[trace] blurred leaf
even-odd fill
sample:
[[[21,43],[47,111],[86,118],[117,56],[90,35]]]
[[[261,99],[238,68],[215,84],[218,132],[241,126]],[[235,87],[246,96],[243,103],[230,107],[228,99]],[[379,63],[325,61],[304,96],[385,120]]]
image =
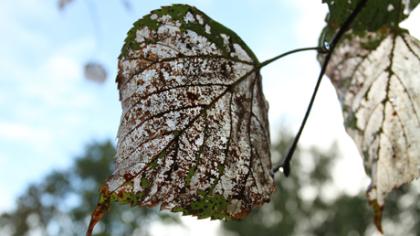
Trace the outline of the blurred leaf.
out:
[[[107,78],[107,73],[103,65],[99,63],[95,62],[89,62],[85,64],[84,68],[84,72],[86,79],[96,82],[101,83],[105,82]]]
[[[351,35],[345,39],[334,52],[333,56],[328,66],[327,73],[336,89],[340,101],[342,105],[346,129],[355,142],[364,158],[366,171],[371,176],[372,182],[368,192],[368,197],[375,209],[378,224],[386,195],[395,188],[411,181],[419,175],[419,169],[420,161],[418,157],[420,144],[420,81],[418,77],[420,70],[420,42],[405,31],[393,31],[391,32],[370,33],[363,37]]]
[[[69,5],[69,4],[73,2],[73,0],[58,0],[58,6],[59,10],[62,10],[60,11],[65,10],[63,9]]]

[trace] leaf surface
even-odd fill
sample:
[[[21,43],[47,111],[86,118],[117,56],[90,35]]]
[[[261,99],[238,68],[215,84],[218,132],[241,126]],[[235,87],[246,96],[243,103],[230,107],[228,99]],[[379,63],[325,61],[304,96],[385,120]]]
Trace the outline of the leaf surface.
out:
[[[119,59],[119,70],[117,80],[123,110],[118,136],[116,167],[115,171],[102,190],[102,195],[106,198],[136,205],[152,207],[160,203],[162,208],[194,215],[200,218],[210,217],[214,219],[241,218],[247,215],[251,209],[268,201],[271,194],[274,190],[273,179],[271,175],[269,124],[267,118],[268,106],[263,95],[258,60],[242,40],[234,33],[193,7],[185,5],[173,5],[153,11],[135,23],[133,28],[129,31]]]
[[[363,37],[351,35],[344,40],[336,49],[328,67],[327,73],[336,89],[340,101],[342,105],[346,129],[355,142],[364,159],[366,171],[371,178],[371,185],[368,190],[368,198],[376,211],[378,224],[386,195],[395,188],[411,181],[419,176],[420,160],[420,82],[419,78],[420,70],[420,42],[403,30],[398,32],[370,33]]]
[[[375,32],[384,26],[389,27],[397,27],[400,22],[409,16],[411,12],[420,2],[420,0],[369,0],[364,8],[352,25],[352,30],[357,33],[365,31]],[[360,0],[323,0],[323,2],[328,4],[329,12],[327,19],[328,25],[334,29],[336,29],[340,27],[356,6]]]

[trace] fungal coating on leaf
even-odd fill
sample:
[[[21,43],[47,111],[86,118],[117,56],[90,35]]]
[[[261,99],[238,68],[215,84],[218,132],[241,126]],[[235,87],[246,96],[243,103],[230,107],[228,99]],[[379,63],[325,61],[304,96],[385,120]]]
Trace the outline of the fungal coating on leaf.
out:
[[[355,142],[364,159],[366,172],[370,175],[372,181],[367,196],[377,212],[383,205],[385,196],[395,188],[411,181],[420,175],[420,159],[419,155],[420,139],[420,82],[419,78],[420,70],[420,42],[403,30],[397,32],[375,33],[370,33],[363,37],[354,36],[343,41],[335,51],[328,67],[327,73],[336,89],[339,98],[342,105],[346,129]]]
[[[161,208],[192,215],[202,218],[210,217],[216,219],[242,218],[248,214],[252,208],[257,207],[268,201],[274,188],[271,172],[269,127],[267,115],[268,107],[263,94],[258,62],[254,54],[237,35],[195,8],[187,5],[173,5],[153,11],[135,23],[128,35],[119,58],[119,69],[117,80],[122,106],[122,113],[118,139],[115,171],[108,181],[102,195],[111,196],[113,200],[150,207],[161,203]]]

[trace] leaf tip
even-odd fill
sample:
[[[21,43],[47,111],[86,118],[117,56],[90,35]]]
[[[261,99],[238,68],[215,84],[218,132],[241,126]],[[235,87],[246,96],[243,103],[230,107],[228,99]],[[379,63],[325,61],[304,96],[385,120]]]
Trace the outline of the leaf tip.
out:
[[[382,234],[383,234],[382,220],[383,212],[384,205],[380,203],[377,199],[370,197],[369,198],[369,193],[373,190],[371,189],[369,190],[368,191],[369,205],[373,208],[374,212],[374,223],[378,231]]]
[[[373,204],[371,201],[371,205],[374,209],[374,223],[378,231],[382,234],[385,232],[383,232],[382,221],[383,209],[383,205],[379,205],[376,201]]]

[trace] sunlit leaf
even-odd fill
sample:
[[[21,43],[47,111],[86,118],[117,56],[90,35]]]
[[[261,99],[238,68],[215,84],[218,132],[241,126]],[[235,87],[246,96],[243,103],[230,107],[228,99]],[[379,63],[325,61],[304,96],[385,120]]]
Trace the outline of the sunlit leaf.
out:
[[[335,87],[340,101],[342,105],[346,129],[355,142],[364,159],[366,171],[370,176],[372,181],[368,191],[368,197],[377,214],[377,222],[379,222],[384,199],[389,192],[419,176],[420,160],[420,79],[420,42],[405,31],[393,32],[371,33],[363,37],[350,36],[336,49],[328,68],[327,73]]]
[[[259,71],[259,63],[255,56],[242,40],[233,32],[211,19],[196,8],[185,5],[175,5],[157,10],[137,21],[129,32],[119,60],[119,70],[117,80],[123,112],[118,137],[116,169],[102,191],[103,197],[125,203],[150,207],[160,203],[162,209],[167,209],[197,216],[201,218],[226,219],[232,218],[237,219],[245,217],[251,209],[268,201],[271,194],[274,190],[273,179],[271,175],[270,142],[267,114],[268,106],[264,98]]]

